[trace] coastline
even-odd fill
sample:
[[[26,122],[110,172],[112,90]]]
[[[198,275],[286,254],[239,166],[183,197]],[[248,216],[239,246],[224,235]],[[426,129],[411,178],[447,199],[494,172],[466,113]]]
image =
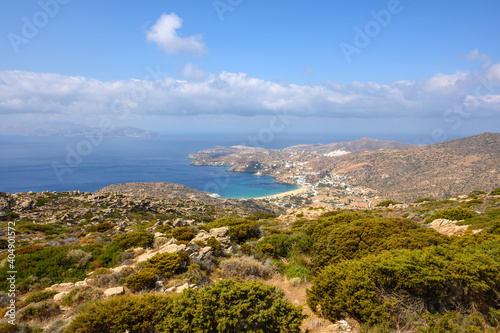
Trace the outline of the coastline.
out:
[[[281,198],[286,196],[303,194],[308,192],[308,189],[306,185],[301,184],[299,189],[288,191],[272,195],[264,196],[260,197],[248,198],[249,199],[266,199],[277,198]]]

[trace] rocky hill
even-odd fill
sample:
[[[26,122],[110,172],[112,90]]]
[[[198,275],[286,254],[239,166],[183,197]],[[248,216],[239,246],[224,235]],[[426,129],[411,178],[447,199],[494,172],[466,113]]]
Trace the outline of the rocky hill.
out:
[[[350,176],[358,183],[376,190],[385,197],[394,198],[405,201],[411,201],[423,196],[437,198],[444,198],[476,190],[490,191],[500,185],[500,133],[484,133],[474,136],[431,145],[401,150],[395,150],[363,152],[341,156],[330,160],[329,168],[334,172]]]
[[[356,187],[385,198],[395,198],[408,202],[424,196],[438,198],[444,198],[475,190],[474,186],[480,186],[480,190],[489,191],[500,185],[500,133],[484,133],[476,136],[425,146],[413,146],[390,141],[371,140],[365,138],[349,142],[320,145],[301,145],[278,150],[247,147],[218,148],[189,155],[194,159],[191,163],[198,165],[226,165],[232,171],[254,172],[272,176],[283,182],[306,184],[313,184],[331,177],[346,179],[344,187],[351,189]]]

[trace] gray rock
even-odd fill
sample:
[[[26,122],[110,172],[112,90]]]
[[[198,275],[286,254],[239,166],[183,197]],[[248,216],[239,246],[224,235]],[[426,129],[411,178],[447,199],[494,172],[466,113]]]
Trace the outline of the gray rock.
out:
[[[19,210],[24,211],[31,210],[35,208],[36,206],[36,201],[30,198],[26,198],[22,200],[21,201],[17,206]]]
[[[191,288],[195,288],[198,286],[194,284],[184,283],[186,284],[177,287],[173,287],[169,288],[164,292],[169,293],[181,293],[185,290]]]
[[[125,294],[125,290],[124,287],[120,286],[121,287],[110,288],[104,291],[104,297],[107,298],[119,295]]]

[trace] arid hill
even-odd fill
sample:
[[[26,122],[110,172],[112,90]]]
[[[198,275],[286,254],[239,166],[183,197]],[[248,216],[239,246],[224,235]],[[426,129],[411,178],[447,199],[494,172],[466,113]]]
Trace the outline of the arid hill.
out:
[[[367,186],[376,190],[384,196],[401,200],[410,201],[423,197],[444,198],[476,190],[490,191],[500,185],[500,133],[483,133],[475,136],[431,145],[400,150],[389,150],[353,153],[331,159],[330,167],[333,172],[350,176],[360,185]]]

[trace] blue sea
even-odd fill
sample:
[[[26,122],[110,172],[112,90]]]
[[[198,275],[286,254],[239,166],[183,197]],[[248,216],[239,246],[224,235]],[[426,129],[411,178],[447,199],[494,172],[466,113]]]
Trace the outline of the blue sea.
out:
[[[59,191],[78,190],[92,192],[111,184],[129,182],[169,182],[181,184],[201,191],[218,194],[224,198],[247,198],[271,195],[296,189],[297,185],[291,185],[276,183],[274,178],[266,176],[256,176],[252,173],[232,172],[227,171],[227,167],[199,166],[190,165],[188,155],[199,150],[213,148],[217,146],[229,146],[248,143],[248,136],[241,135],[225,136],[205,135],[207,136],[184,136],[152,138],[108,138],[0,136],[0,192]],[[355,139],[358,137],[343,137],[328,136],[319,137],[303,136],[282,136],[260,145],[269,148],[282,148],[292,145],[304,143],[328,143]]]

